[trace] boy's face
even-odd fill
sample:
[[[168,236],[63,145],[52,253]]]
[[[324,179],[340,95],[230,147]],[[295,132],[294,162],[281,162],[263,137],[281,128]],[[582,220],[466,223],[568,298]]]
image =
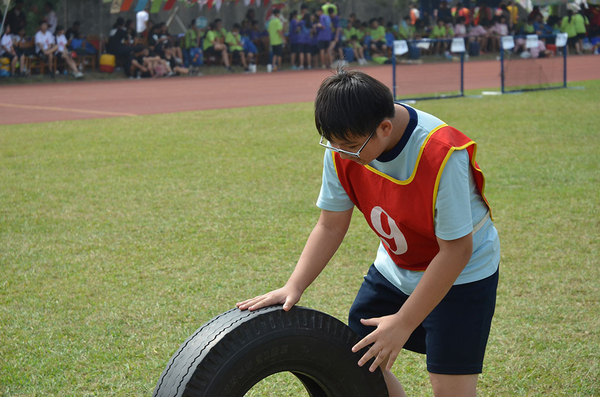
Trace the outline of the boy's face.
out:
[[[356,137],[358,138],[351,137],[346,140],[328,142],[332,147],[355,154],[358,153],[358,156],[339,152],[342,159],[349,159],[361,165],[366,165],[381,155],[385,149],[382,145],[381,140],[378,139],[377,132],[381,124],[378,124],[368,137]]]

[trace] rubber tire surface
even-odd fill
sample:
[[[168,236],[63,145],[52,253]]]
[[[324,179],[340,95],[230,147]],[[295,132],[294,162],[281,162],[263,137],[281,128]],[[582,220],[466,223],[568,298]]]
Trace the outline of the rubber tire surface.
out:
[[[381,371],[368,372],[368,364],[361,368],[356,364],[366,349],[356,353],[351,353],[351,347],[359,341],[359,336],[339,320],[324,313],[296,305],[287,313],[278,305],[251,312],[232,309],[210,320],[185,341],[171,359],[163,372],[153,393],[153,397],[178,397],[183,396],[206,397],[241,397],[257,383],[275,373],[286,371],[293,373],[302,382],[310,397],[342,397],[389,396]]]

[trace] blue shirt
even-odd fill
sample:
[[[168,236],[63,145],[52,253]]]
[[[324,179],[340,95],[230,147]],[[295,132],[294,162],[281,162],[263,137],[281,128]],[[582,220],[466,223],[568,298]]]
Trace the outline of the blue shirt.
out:
[[[317,40],[320,41],[331,41],[332,38],[331,21],[330,17],[326,15],[321,15],[320,19],[320,23],[323,27],[318,31],[317,36]]]
[[[483,279],[494,274],[498,268],[500,260],[500,246],[498,234],[489,216],[487,207],[477,188],[471,171],[469,157],[466,150],[460,150],[452,153],[442,173],[440,180],[435,208],[434,230],[437,237],[444,240],[453,240],[463,237],[478,228],[473,237],[473,253],[468,263],[454,284],[465,284]],[[436,117],[402,104],[410,113],[410,122],[399,143],[391,150],[369,164],[376,169],[398,180],[407,180],[414,170],[420,148],[431,131],[444,123]],[[318,208],[330,211],[344,211],[354,207],[337,176],[330,151],[326,149],[321,190],[317,203]],[[397,266],[389,256],[382,243],[380,243],[374,265],[384,277],[406,294],[412,294],[424,272],[406,270]]]

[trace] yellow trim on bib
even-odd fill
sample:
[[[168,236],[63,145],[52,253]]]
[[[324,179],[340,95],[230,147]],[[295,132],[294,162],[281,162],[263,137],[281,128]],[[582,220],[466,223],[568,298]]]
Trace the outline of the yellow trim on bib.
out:
[[[440,129],[449,125],[445,124],[440,125],[434,129],[430,132],[421,146],[415,166],[411,175],[408,179],[404,181],[398,180],[388,175],[383,173],[372,167],[368,165],[365,165],[366,168],[372,172],[382,177],[387,179],[392,182],[399,185],[406,185],[412,182],[415,176],[425,147],[428,141],[433,134]]]

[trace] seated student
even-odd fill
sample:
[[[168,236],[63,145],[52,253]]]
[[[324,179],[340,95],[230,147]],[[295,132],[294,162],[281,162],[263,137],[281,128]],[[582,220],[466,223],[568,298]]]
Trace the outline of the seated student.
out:
[[[182,65],[183,63],[183,53],[178,41],[169,33],[167,25],[163,23],[161,29],[161,37],[166,37],[167,41],[166,42],[170,44],[171,52],[174,58],[175,63]]]
[[[261,29],[258,21],[254,20],[250,22],[251,28],[248,36],[250,40],[254,46],[257,50],[257,54],[260,53],[268,53],[270,44],[269,43],[269,34],[265,29]]]
[[[148,47],[142,46],[136,46],[130,54],[129,59],[128,67],[130,78],[146,78],[153,77],[154,72],[152,63],[149,58],[150,54]]]
[[[495,19],[495,24],[490,30],[489,34],[492,42],[492,51],[496,52],[500,50],[500,43],[501,37],[508,35],[508,27],[506,19],[503,15],[500,17]]]
[[[54,35],[48,30],[48,26],[46,21],[40,21],[39,26],[40,30],[36,33],[35,38],[35,52],[38,57],[47,62],[48,68],[52,77],[54,77],[55,72],[54,63],[54,54],[57,49],[54,38]]]
[[[432,29],[431,33],[429,37],[436,40],[442,40],[448,38],[445,22],[441,19],[438,19],[437,23]],[[433,52],[435,54],[441,55],[446,49],[446,42],[436,41],[434,45]]]
[[[371,42],[371,38],[369,29],[368,24],[367,22],[362,22],[358,28],[357,37],[363,49],[363,53],[366,54],[368,53],[370,44]]]
[[[228,51],[227,45],[219,41],[217,37],[216,27],[216,23],[214,21],[209,24],[209,26],[205,34],[203,40],[203,51],[206,58],[213,56],[221,56],[221,61],[224,66],[227,70],[231,71],[228,54],[227,49]]]
[[[246,72],[250,72],[246,59],[246,55],[244,51],[242,40],[240,32],[240,24],[236,23],[233,26],[232,31],[228,32],[226,36],[225,42],[228,46],[229,51],[232,55],[233,60],[239,59]],[[249,58],[251,64],[253,59],[253,54],[250,53],[248,54]]]
[[[474,41],[480,44],[480,53],[484,55],[488,40],[488,35],[487,26],[484,26],[488,23],[484,20],[481,24],[477,25],[472,25],[470,29],[468,34],[470,41]]]
[[[56,44],[57,48],[54,54],[55,58],[64,60],[67,66],[71,71],[75,78],[80,78],[84,77],[84,74],[78,70],[76,64],[71,56],[70,52],[67,47],[68,41],[64,33],[65,31],[63,26],[57,24],[56,31]]]
[[[181,75],[190,75],[190,69],[183,66],[176,61],[176,57],[174,55],[176,51],[170,42],[163,46],[161,53],[159,55],[163,62],[162,64],[166,69],[167,75],[166,73],[167,78],[176,74]]]
[[[411,23],[411,19],[409,15],[406,15],[402,20],[399,25],[399,39],[404,40],[410,40],[414,39],[415,32],[415,28],[414,27]]]
[[[74,39],[82,39],[80,31],[80,22],[76,20],[70,28],[66,30],[65,35],[65,36],[69,42]]]
[[[529,52],[531,56],[531,58],[543,58],[550,57],[554,56],[554,52],[550,50],[548,50],[545,44],[542,40],[538,40],[538,45],[537,47],[529,48]]]
[[[11,28],[9,24],[5,24],[4,33],[0,40],[0,58],[7,58],[10,62],[10,75],[14,77],[17,64],[19,61],[20,69],[20,75],[25,75],[25,58],[23,54],[18,55],[14,47],[13,36],[11,33]]]
[[[383,56],[387,56],[387,50],[388,48],[385,37],[386,32],[384,26],[381,26],[376,18],[372,18],[370,25],[370,29],[371,41],[370,48],[372,56],[377,53],[381,54]]]
[[[348,47],[352,48],[353,52],[355,58],[359,64],[360,65],[364,65],[368,64],[364,56],[364,52],[362,47],[358,39],[357,35],[353,35],[348,43]]]
[[[163,29],[164,23],[157,23],[156,25],[152,25],[148,33],[147,41],[151,51],[158,53],[162,50],[162,46],[169,42],[169,37],[163,33]]]
[[[114,55],[117,60],[118,64],[124,64],[133,48],[129,41],[129,37],[127,31],[125,27],[125,22],[122,18],[118,18],[114,24],[110,34],[106,49],[107,53]]]

